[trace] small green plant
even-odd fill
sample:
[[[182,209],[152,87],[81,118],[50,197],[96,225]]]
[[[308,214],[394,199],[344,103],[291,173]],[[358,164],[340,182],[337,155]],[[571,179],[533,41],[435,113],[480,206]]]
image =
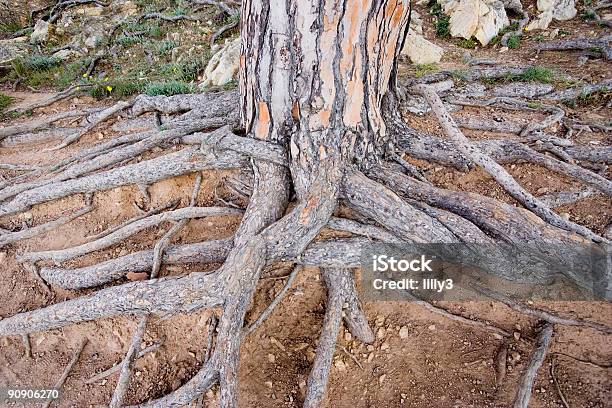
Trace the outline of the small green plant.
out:
[[[115,39],[115,43],[123,46],[128,47],[142,42],[142,38],[138,36],[134,35],[120,35]]]
[[[179,94],[183,94],[192,93],[192,86],[184,82],[178,81],[168,81],[166,82],[153,82],[148,84],[145,88],[145,93],[150,96],[154,96],[163,95],[170,96]]]
[[[466,70],[456,69],[450,71],[450,74],[453,79],[461,81],[466,81],[468,77],[469,72]]]
[[[509,49],[518,49],[520,45],[521,39],[521,37],[517,35],[510,35],[507,41],[507,45]]]
[[[38,71],[43,71],[48,70],[58,65],[60,62],[57,58],[40,55],[32,55],[25,58],[23,63],[24,67],[29,70]]]
[[[238,84],[238,83],[236,80],[232,79],[232,80],[223,85],[223,89],[227,91],[227,90],[231,90],[237,88]]]
[[[533,66],[535,67],[530,67],[523,72],[522,74],[518,75],[518,80],[526,82],[531,82],[550,83],[554,81],[555,74],[551,69],[539,66]]]
[[[430,14],[435,15],[435,22],[436,36],[442,38],[450,38],[450,18],[448,15],[444,14],[440,4],[438,4],[436,0],[430,0],[428,4]]]
[[[542,106],[542,104],[537,102],[528,102],[527,106],[532,109],[540,109]]]
[[[414,65],[415,69],[415,76],[418,78],[422,77],[430,73],[436,72],[439,71],[439,67],[436,63],[433,63],[429,64],[416,64]]]
[[[475,49],[478,43],[475,39],[471,38],[469,39],[463,39],[459,40],[457,44],[459,47],[469,49]]]
[[[13,98],[1,92],[0,93],[0,112],[4,111],[13,101]]]
[[[21,25],[16,21],[6,21],[8,22],[1,23],[0,26],[0,34],[12,34],[20,30],[21,29]]]
[[[591,10],[586,10],[581,16],[582,19],[586,21],[589,20],[595,20],[597,19],[597,15],[595,11]]]
[[[539,42],[543,42],[545,39],[545,38],[543,34],[537,34],[534,38],[535,41]]]
[[[157,55],[161,56],[165,56],[169,54],[177,45],[174,41],[170,40],[163,40],[158,43],[155,48]]]

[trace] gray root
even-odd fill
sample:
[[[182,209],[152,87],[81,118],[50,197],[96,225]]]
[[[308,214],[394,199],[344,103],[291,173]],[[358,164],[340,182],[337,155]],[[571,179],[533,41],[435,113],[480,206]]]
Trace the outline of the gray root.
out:
[[[551,323],[546,323],[543,327],[538,337],[536,347],[526,368],[521,378],[513,406],[515,408],[528,408],[529,402],[537,372],[544,361],[548,349],[552,340],[554,327]]]
[[[243,336],[247,336],[257,329],[272,313],[276,307],[278,305],[293,283],[298,274],[302,267],[294,267],[291,273],[288,277],[283,287],[279,293],[275,297],[265,310],[260,314],[256,320],[243,329]]]
[[[74,367],[78,361],[88,341],[85,337],[80,344],[75,352],[73,357],[69,363],[65,368],[61,376],[55,384],[54,389],[61,389],[71,372]],[[51,403],[51,399],[43,404],[43,408],[48,408]]]
[[[469,319],[457,314],[452,313],[438,306],[432,304],[419,298],[408,292],[403,294],[410,299],[414,303],[421,306],[429,311],[447,318],[453,321],[459,322],[459,323],[476,327],[489,332],[497,336],[507,338],[512,337],[512,333],[505,330],[477,320]]]
[[[14,232],[10,232],[0,235],[0,247],[25,239],[26,239],[51,231],[60,226],[68,223],[81,216],[90,212],[93,208],[91,202],[88,202],[84,207],[71,214],[46,223]]]
[[[122,368],[122,364],[120,363],[113,366],[108,369],[101,372],[84,381],[85,384],[93,384],[100,381],[109,376],[117,372]],[[160,348],[161,343],[155,343],[139,351],[136,357],[138,359],[144,356],[149,353],[153,352]]]
[[[328,299],[326,307],[326,311],[314,361],[311,370],[307,383],[307,390],[305,399],[303,405],[304,408],[317,408],[322,404],[327,386],[328,378],[333,356],[336,346],[336,342],[342,318],[342,311],[348,293],[349,293],[352,280],[351,272],[346,269],[323,268],[322,273],[325,280],[328,292]]]
[[[35,188],[18,194],[11,200],[0,205],[0,216],[4,216],[27,210],[33,205],[42,203],[74,194],[101,191],[132,184],[149,184],[172,177],[203,170],[240,168],[246,165],[246,159],[242,156],[230,151],[219,152],[215,157],[203,156],[197,148],[191,147],[149,160],[74,179],[53,183]]]
[[[569,326],[589,328],[606,334],[612,334],[612,327],[596,322],[580,319],[574,319],[563,317],[551,312],[535,307],[524,305],[496,292],[489,290],[489,289],[479,285],[474,287],[476,290],[493,299],[503,303],[510,308],[515,310],[523,314],[535,317],[551,324]]]
[[[180,221],[185,219],[200,218],[212,216],[227,215],[241,215],[242,211],[234,208],[218,207],[186,207],[175,210],[153,215],[131,223],[122,228],[94,241],[89,242],[70,248],[66,249],[24,253],[18,257],[18,261],[36,261],[44,259],[50,259],[57,263],[61,262],[99,250],[107,248],[143,230],[167,221]]]
[[[465,137],[447,111],[438,95],[426,85],[417,85],[418,89],[425,97],[449,138],[453,141],[457,149],[465,156],[482,168],[489,174],[514,198],[545,221],[557,227],[570,231],[576,232],[598,243],[605,240],[585,227],[563,219],[521,186],[516,181],[504,168],[480,150]],[[537,127],[544,126],[540,123]]]

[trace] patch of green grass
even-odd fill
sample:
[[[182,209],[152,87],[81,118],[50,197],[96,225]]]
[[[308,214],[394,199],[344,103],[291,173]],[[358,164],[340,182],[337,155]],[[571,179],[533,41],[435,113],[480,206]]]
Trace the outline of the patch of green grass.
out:
[[[134,35],[126,35],[122,34],[115,39],[115,43],[123,46],[128,47],[142,42],[142,38],[138,36]]]
[[[527,106],[532,109],[540,109],[542,106],[542,104],[537,102],[528,102]]]
[[[1,92],[0,93],[0,112],[4,111],[8,106],[10,106],[13,101],[13,98]]]
[[[16,21],[5,21],[7,22],[0,23],[0,34],[12,34],[20,30],[21,29],[21,25]]]
[[[586,21],[589,20],[595,20],[597,17],[596,12],[592,10],[586,10],[581,16],[582,19]]]
[[[45,71],[57,66],[61,62],[55,58],[42,55],[32,55],[27,57],[23,60],[23,64],[26,69],[36,71]]]
[[[238,83],[236,80],[232,79],[231,81],[225,84],[224,84],[222,88],[227,91],[227,90],[231,90],[237,88],[238,84]]]
[[[473,38],[469,38],[471,39],[462,39],[458,41],[457,45],[462,48],[471,49],[475,49],[478,44],[478,42]]]
[[[164,56],[169,55],[173,48],[175,48],[177,45],[174,41],[170,40],[162,40],[164,41],[160,41],[155,47],[155,50],[156,54],[160,56]]]
[[[415,77],[419,78],[431,73],[439,71],[439,67],[437,63],[433,63],[429,64],[416,64],[414,65],[415,71]]]
[[[521,37],[517,35],[510,35],[507,41],[507,45],[509,49],[518,49],[520,45],[521,39]]]
[[[555,78],[555,74],[553,70],[544,67],[538,66],[527,68],[522,74],[518,75],[518,80],[526,82],[532,82],[549,83],[553,82]]]
[[[184,82],[178,81],[168,81],[166,82],[152,82],[146,85],[145,89],[145,93],[150,96],[164,95],[169,96],[173,95],[182,94],[192,93],[193,89],[191,85]]]
[[[467,70],[456,69],[451,71],[450,70],[450,74],[453,79],[462,81],[466,81],[469,73]]]

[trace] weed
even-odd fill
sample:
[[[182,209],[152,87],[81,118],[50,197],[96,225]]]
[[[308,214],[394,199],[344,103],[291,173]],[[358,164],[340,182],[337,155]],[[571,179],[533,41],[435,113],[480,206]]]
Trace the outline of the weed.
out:
[[[521,37],[517,35],[510,35],[507,41],[507,45],[509,49],[515,49],[519,48],[521,40]]]
[[[545,39],[545,38],[543,34],[537,34],[534,38],[535,41],[539,42],[543,42]]]
[[[538,109],[542,108],[542,104],[537,102],[528,102],[527,106],[532,109]]]
[[[455,69],[457,70],[454,70],[450,71],[450,74],[453,79],[462,81],[466,81],[469,73],[467,70]]]
[[[13,98],[1,92],[0,93],[0,112],[4,111],[13,101]]]
[[[145,93],[150,96],[164,95],[168,96],[180,94],[192,93],[192,86],[184,82],[178,81],[168,81],[166,82],[153,82],[148,84],[145,88]]]
[[[585,20],[596,20],[597,18],[595,11],[591,10],[586,10],[581,16],[582,19]]]
[[[227,83],[223,85],[223,89],[227,91],[227,90],[231,90],[237,88],[238,84],[239,83],[235,80],[233,79]]]
[[[174,41],[170,40],[163,40],[156,45],[155,50],[158,56],[165,56],[169,54],[177,45]]]
[[[12,34],[20,30],[21,29],[21,25],[16,21],[6,21],[8,22],[1,23],[0,26],[0,33],[3,34]]]
[[[414,65],[415,69],[415,76],[418,78],[422,77],[430,73],[436,72],[439,71],[439,67],[436,63],[433,63],[429,64],[416,64]]]
[[[61,62],[55,58],[42,55],[32,55],[25,58],[23,62],[24,67],[29,70],[38,71],[43,71],[48,70],[58,65]]]
[[[430,13],[436,17],[435,25],[436,31],[436,36],[442,38],[450,38],[450,17],[444,13],[441,7],[436,0],[430,0],[428,4],[429,9]]]
[[[462,39],[458,41],[457,45],[462,48],[471,49],[475,49],[478,44],[476,40],[472,38],[468,39]]]
[[[528,68],[522,74],[518,75],[518,80],[526,82],[531,82],[550,83],[554,81],[555,74],[551,69],[539,66],[536,66]]]
[[[139,36],[133,35],[121,35],[114,40],[116,44],[128,47],[142,42],[142,40]]]

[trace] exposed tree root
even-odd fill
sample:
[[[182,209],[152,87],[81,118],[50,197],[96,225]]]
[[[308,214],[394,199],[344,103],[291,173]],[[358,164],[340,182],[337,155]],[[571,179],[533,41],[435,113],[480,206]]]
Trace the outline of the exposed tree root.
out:
[[[446,133],[460,152],[482,168],[488,173],[514,198],[545,221],[557,227],[576,232],[598,243],[605,240],[587,228],[564,219],[555,213],[543,203],[519,185],[513,177],[500,165],[473,145],[462,133],[444,107],[440,98],[433,90],[426,85],[418,85],[418,89],[428,101]],[[556,115],[554,119],[545,120],[546,123],[531,127],[531,131],[550,126],[551,121],[561,120]]]
[[[88,341],[86,337],[81,342],[76,351],[72,359],[69,363],[65,368],[61,376],[55,384],[54,388],[58,390],[62,388],[64,384],[71,372],[74,367],[78,361]],[[42,405],[46,408],[50,406],[51,400]]]
[[[612,49],[610,46],[610,41],[612,40],[612,36],[609,35],[601,38],[588,38],[566,39],[545,42],[537,45],[537,49],[541,51],[548,50],[548,51],[565,50],[585,50],[589,51],[596,50],[598,54],[608,60],[612,59]]]
[[[523,314],[536,317],[551,324],[560,325],[582,327],[588,328],[599,331],[606,334],[612,334],[612,327],[599,323],[586,320],[566,318],[551,312],[534,307],[527,306],[481,286],[479,286],[474,288],[489,297],[505,304],[509,307]]]
[[[130,102],[120,101],[114,105],[98,113],[92,121],[88,124],[83,129],[78,131],[66,138],[57,146],[50,150],[55,150],[60,149],[69,145],[79,140],[83,136],[99,124],[103,122],[114,115],[131,106],[132,105]]]
[[[84,207],[71,214],[46,223],[14,232],[10,232],[0,235],[0,247],[16,242],[20,240],[27,239],[50,231],[62,225],[66,224],[83,215],[88,213],[93,209],[91,201],[91,195],[86,196],[86,203]]]
[[[302,406],[309,408],[320,407],[327,387],[328,378],[334,352],[336,348],[336,342],[342,318],[342,312],[345,302],[356,298],[354,283],[349,269],[322,268],[322,272],[328,292],[328,298],[323,325],[312,368],[308,379],[306,397]],[[348,325],[355,336],[361,340],[369,343],[374,340],[374,336],[365,319],[360,309],[352,309],[353,313],[350,313],[352,323]]]
[[[117,372],[123,367],[121,363],[115,365],[110,368],[99,373],[84,381],[85,384],[92,384],[96,383],[113,374]],[[140,350],[135,358],[136,360],[144,356],[149,353],[153,352],[160,348],[161,343],[155,343],[141,350]]]
[[[62,262],[95,251],[109,247],[145,229],[167,221],[179,221],[187,219],[224,215],[241,215],[242,211],[234,208],[214,207],[187,207],[175,210],[153,215],[131,223],[122,228],[94,241],[88,242],[72,248],[57,250],[24,253],[18,257],[19,261],[36,261],[44,259],[50,259],[56,262]]]
[[[528,408],[533,386],[537,373],[543,362],[552,339],[554,326],[550,323],[546,323],[543,327],[537,340],[536,347],[526,368],[521,378],[513,406],[515,408]]]
[[[408,292],[403,294],[413,302],[432,312],[440,315],[457,322],[468,325],[480,328],[490,332],[502,338],[507,338],[512,337],[512,333],[505,330],[480,321],[466,318],[460,315],[455,314],[421,299],[420,299]]]

